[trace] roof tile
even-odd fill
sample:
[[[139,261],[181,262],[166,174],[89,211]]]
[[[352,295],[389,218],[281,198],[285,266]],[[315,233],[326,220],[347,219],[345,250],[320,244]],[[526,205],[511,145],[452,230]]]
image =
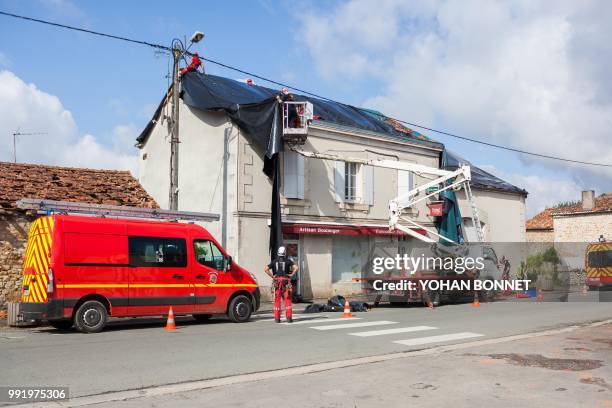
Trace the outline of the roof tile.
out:
[[[157,203],[128,171],[108,170],[51,166],[44,165],[0,162],[0,209],[15,209],[17,200],[24,198],[31,198],[115,205],[121,205],[152,208],[158,208]]]

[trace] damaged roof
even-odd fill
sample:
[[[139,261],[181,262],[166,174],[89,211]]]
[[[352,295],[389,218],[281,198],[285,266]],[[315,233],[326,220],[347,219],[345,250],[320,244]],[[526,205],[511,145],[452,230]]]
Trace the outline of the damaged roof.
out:
[[[445,145],[405,126],[396,120],[374,110],[356,107],[332,101],[294,94],[296,101],[310,101],[313,105],[316,125],[330,125],[335,127],[356,129],[368,132],[373,132],[380,135],[427,146],[443,151]],[[259,103],[274,97],[279,94],[278,90],[251,84],[219,76],[190,72],[183,76],[182,98],[186,104],[195,107],[216,110],[237,111],[240,106]],[[447,150],[448,159],[447,168],[451,169],[460,162],[468,164],[472,167],[473,186],[476,188],[527,195],[526,191],[507,182],[473,165],[466,160],[454,154],[449,154]],[[159,121],[168,92],[157,109],[152,119],[137,138],[138,146],[142,146],[150,135],[155,124]]]
[[[129,171],[105,170],[53,166],[43,165],[0,162],[0,210],[11,210],[16,209],[16,201],[23,198],[31,198],[90,203],[95,204],[121,205],[150,208],[155,208],[159,207],[153,198],[146,192],[137,179],[133,177]]]
[[[312,103],[314,108],[315,124],[330,124],[373,132],[403,140],[409,139],[415,142],[443,149],[442,144],[404,126],[399,122],[377,111],[357,107],[327,100],[315,98],[294,93],[295,101],[307,101]],[[201,93],[214,96],[215,103],[220,106],[243,105],[259,103],[280,94],[278,90],[256,85],[252,85],[232,79],[208,74],[189,72],[183,78],[183,99],[190,106],[189,100],[196,97],[195,93]],[[150,134],[154,125],[159,119],[165,101],[165,97],[158,107],[152,119],[137,138],[139,144],[144,143]],[[186,99],[184,94],[186,90],[190,95]]]

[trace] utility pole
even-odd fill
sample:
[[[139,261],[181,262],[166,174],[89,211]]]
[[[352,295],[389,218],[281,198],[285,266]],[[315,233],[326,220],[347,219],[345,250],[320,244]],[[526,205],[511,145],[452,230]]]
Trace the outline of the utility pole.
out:
[[[170,172],[169,205],[169,210],[178,210],[178,177],[179,155],[179,92],[179,64],[183,51],[178,44],[173,47],[173,51],[172,96],[171,134]]]
[[[184,55],[189,53],[189,48],[194,44],[202,40],[205,35],[201,32],[197,31],[191,36],[189,45],[186,49],[182,41],[178,39],[173,40],[172,45],[173,66],[172,79],[172,104],[170,136],[171,136],[170,169],[169,206],[169,210],[178,210],[179,178],[178,172],[179,168],[179,101],[180,91],[179,64]],[[197,59],[197,53],[195,58]]]

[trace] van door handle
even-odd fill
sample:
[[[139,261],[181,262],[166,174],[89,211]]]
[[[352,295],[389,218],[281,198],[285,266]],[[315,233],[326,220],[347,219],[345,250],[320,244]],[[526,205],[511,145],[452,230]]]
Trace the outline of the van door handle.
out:
[[[183,275],[175,274],[172,277],[172,278],[177,279],[183,279]]]
[[[207,276],[200,274],[196,276],[196,279],[203,279]]]

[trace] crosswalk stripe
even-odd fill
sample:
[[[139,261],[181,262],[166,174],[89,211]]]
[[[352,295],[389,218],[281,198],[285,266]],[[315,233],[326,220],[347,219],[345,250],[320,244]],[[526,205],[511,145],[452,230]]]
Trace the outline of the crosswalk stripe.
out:
[[[330,330],[341,329],[361,327],[375,326],[384,325],[396,324],[398,322],[388,321],[372,321],[368,322],[352,323],[321,326],[314,326],[309,328],[320,330]]]
[[[455,333],[443,335],[423,337],[403,340],[393,341],[395,343],[410,346],[442,342],[448,341],[465,339],[484,336],[481,334],[469,332],[461,332],[459,333]]]
[[[368,331],[363,332],[349,333],[349,335],[363,337],[377,336],[384,335],[402,333],[415,332],[420,331],[433,330],[437,329],[436,327],[424,326],[412,326],[414,327],[409,327],[388,329]]]
[[[359,320],[362,318],[357,317],[353,317],[351,318],[320,318],[308,320],[302,320],[298,322],[289,323],[285,322],[282,324],[292,325],[303,324],[332,322],[341,321]]]

